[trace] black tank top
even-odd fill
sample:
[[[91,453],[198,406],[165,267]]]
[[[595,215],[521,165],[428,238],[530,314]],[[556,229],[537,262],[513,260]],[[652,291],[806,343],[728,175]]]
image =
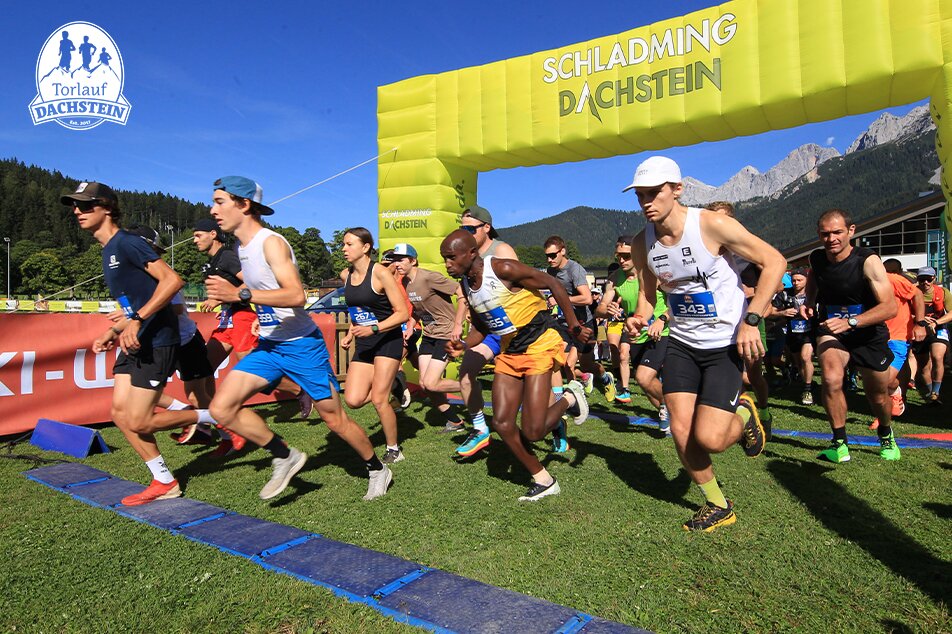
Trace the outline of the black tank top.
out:
[[[345,289],[345,299],[351,314],[352,319],[356,321],[355,314],[355,308],[361,313],[371,313],[375,318],[377,322],[381,322],[393,314],[393,308],[385,294],[379,294],[374,291],[372,286],[373,270],[375,263],[371,261],[363,281],[355,287],[350,281],[350,276],[353,272],[352,267],[346,282]]]
[[[826,256],[824,249],[815,250],[810,255],[810,263],[817,287],[817,301],[819,305],[819,321],[835,316],[842,317],[855,316],[872,308],[879,303],[870,285],[863,272],[864,264],[869,257],[876,255],[873,250],[863,247],[853,247],[849,256],[841,262],[830,262]],[[857,332],[885,329],[885,324],[878,324],[873,326],[857,329]]]

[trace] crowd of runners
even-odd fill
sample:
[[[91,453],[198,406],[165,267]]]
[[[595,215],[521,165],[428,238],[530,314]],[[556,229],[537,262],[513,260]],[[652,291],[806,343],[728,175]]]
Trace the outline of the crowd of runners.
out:
[[[408,405],[404,363],[418,370],[419,397],[440,412],[448,435],[460,434],[455,453],[464,460],[487,450],[495,434],[532,478],[520,501],[535,501],[561,492],[557,478],[543,467],[532,443],[544,440],[546,449],[561,454],[572,448],[566,423],[583,424],[589,413],[588,397],[596,388],[622,407],[632,401],[630,390],[640,389],[655,410],[659,428],[672,439],[678,458],[706,500],[683,528],[708,532],[736,521],[733,506],[715,479],[712,457],[737,445],[749,457],[758,457],[771,437],[770,386],[800,383],[801,403],[810,407],[818,396],[832,429],[831,445],[816,458],[836,463],[850,461],[845,393],[860,375],[883,460],[900,460],[892,419],[904,412],[906,390],[917,384],[927,402],[938,404],[952,312],[950,292],[936,283],[936,271],[926,266],[910,279],[896,259],[883,261],[871,250],[851,244],[856,227],[847,211],[832,208],[821,215],[816,226],[823,247],[810,254],[809,267],[790,270],[782,254],[734,220],[732,204],[720,201],[702,209],[682,205],[682,175],[675,161],[656,155],[639,164],[629,185],[648,224],[640,234],[618,236],[614,250],[615,262],[602,288],[595,287],[582,265],[568,258],[565,235],[545,239],[546,271],[521,263],[512,247],[499,239],[489,211],[474,204],[462,213],[460,228],[446,236],[438,249],[448,275],[421,267],[416,247],[404,242],[378,256],[371,233],[360,226],[345,231],[342,251],[348,267],[340,273],[351,324],[340,344],[351,356],[343,391],[337,382],[321,332],[304,308],[305,292],[290,244],[262,221],[274,211],[262,204],[262,187],[248,178],[228,175],[213,183],[211,215],[194,225],[194,245],[210,257],[204,271],[208,299],[201,310],[218,311],[219,324],[206,342],[185,309],[181,278],[164,262],[158,233],[140,224],[124,228],[117,195],[103,183],[84,183],[61,200],[103,247],[103,268],[108,288],[120,307],[92,347],[97,353],[117,348],[112,418],[151,472],[152,483],[122,502],[132,506],[182,495],[159,449],[155,433],[173,429],[175,443],[214,442],[219,456],[258,446],[273,456],[272,474],[260,492],[262,500],[278,496],[307,461],[306,453],[285,443],[246,402],[255,394],[276,389],[296,395],[304,418],[313,411],[364,460],[369,474],[365,501],[385,495],[394,477],[390,466],[404,459],[397,410]],[[354,410],[372,404],[386,440],[380,456],[343,404]],[[178,369],[189,402],[162,395],[167,378]],[[216,389],[214,371],[233,351],[239,361]],[[479,376],[492,363],[491,406],[487,415]],[[820,367],[820,389],[814,385],[814,362]],[[461,412],[451,404],[450,395],[462,398]]]

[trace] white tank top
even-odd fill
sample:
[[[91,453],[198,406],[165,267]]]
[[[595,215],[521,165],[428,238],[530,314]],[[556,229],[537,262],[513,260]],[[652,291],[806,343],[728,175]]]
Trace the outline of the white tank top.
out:
[[[671,247],[658,243],[652,222],[647,224],[645,232],[648,265],[658,279],[662,291],[667,294],[671,313],[670,336],[693,347],[701,349],[713,349],[727,346],[736,342],[737,331],[746,307],[746,301],[739,277],[732,265],[731,258],[711,254],[701,239],[700,219],[701,209],[688,207],[683,234],[679,242]]]
[[[312,333],[317,327],[307,312],[301,307],[292,308],[263,306],[255,303],[256,312],[260,326],[260,337],[272,341],[287,341],[299,339]],[[263,250],[265,241],[272,236],[276,236],[286,243],[291,253],[291,260],[296,266],[296,260],[292,249],[283,236],[269,229],[261,228],[247,245],[239,246],[238,252],[244,281],[248,288],[254,290],[276,290],[280,288],[272,270],[266,260]]]

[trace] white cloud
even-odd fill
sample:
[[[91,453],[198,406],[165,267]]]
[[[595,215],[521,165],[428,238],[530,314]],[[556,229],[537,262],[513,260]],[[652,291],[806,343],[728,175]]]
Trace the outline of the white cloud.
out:
[[[832,136],[828,136],[826,140],[826,145],[828,146],[832,146],[835,139],[836,138]]]

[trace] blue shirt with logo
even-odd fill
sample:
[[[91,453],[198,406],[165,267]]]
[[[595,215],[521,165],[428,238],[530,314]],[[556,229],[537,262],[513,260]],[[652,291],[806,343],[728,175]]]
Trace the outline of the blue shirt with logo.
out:
[[[145,271],[146,264],[160,259],[152,247],[140,237],[120,229],[103,248],[103,269],[106,283],[112,295],[120,305],[128,318],[135,312],[139,311],[152,297],[158,285],[158,281]],[[179,344],[179,337],[177,319],[170,305],[167,305],[143,321],[137,336],[143,349],[175,345]]]

